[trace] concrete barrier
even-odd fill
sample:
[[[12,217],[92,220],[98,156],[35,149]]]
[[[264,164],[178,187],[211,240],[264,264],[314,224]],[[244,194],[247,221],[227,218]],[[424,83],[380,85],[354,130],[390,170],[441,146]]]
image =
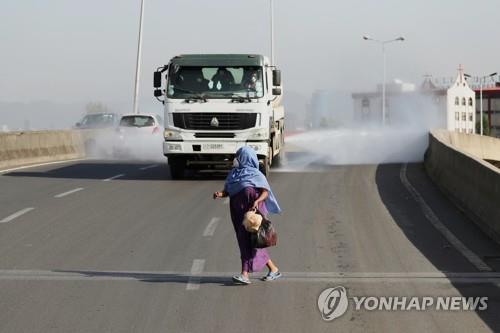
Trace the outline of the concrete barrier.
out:
[[[12,167],[40,163],[81,158],[85,156],[83,135],[80,131],[63,130],[59,131],[44,131],[22,132],[13,132],[0,134],[0,170]]]
[[[441,190],[445,193],[485,232],[500,244],[500,169],[485,161],[484,159],[500,161],[500,140],[489,137],[459,133],[442,130],[432,130],[429,135],[429,146],[425,155],[425,167],[428,174]]]

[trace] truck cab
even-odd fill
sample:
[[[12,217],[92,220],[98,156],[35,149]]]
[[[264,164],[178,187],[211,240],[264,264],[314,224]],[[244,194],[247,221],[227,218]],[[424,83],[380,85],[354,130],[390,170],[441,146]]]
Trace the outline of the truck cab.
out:
[[[154,96],[163,103],[165,124],[163,151],[167,159],[173,179],[182,178],[186,169],[217,170],[230,168],[236,152],[241,146],[250,146],[256,151],[262,172],[267,175],[272,164],[278,163],[283,153],[284,139],[284,109],[281,104],[282,90],[280,71],[270,64],[269,59],[261,55],[245,54],[212,54],[204,55],[193,54],[176,56],[166,65],[158,68],[154,75]]]

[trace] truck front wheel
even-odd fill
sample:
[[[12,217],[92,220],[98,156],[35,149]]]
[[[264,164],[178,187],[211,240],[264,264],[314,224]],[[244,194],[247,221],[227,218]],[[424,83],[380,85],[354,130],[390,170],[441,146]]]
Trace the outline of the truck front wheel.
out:
[[[277,166],[278,167],[283,165],[283,156],[284,154],[283,149],[284,149],[282,145],[279,150],[278,154],[273,157],[273,166]]]
[[[269,157],[265,157],[262,164],[259,164],[259,168],[262,173],[267,177],[269,176],[270,172],[270,168]]]
[[[184,178],[185,168],[185,162],[183,159],[170,157],[168,160],[168,162],[170,170],[171,178],[174,180],[182,179]]]

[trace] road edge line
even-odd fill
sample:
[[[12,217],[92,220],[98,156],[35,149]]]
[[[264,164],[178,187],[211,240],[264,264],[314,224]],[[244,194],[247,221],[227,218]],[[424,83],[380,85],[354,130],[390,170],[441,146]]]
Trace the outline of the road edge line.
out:
[[[414,186],[410,182],[407,177],[407,163],[403,163],[400,169],[400,180],[416,202],[418,203],[426,219],[433,225],[435,229],[439,231],[447,241],[469,261],[473,265],[481,272],[490,272],[494,270],[489,266],[476,254],[464,244],[444,225]]]

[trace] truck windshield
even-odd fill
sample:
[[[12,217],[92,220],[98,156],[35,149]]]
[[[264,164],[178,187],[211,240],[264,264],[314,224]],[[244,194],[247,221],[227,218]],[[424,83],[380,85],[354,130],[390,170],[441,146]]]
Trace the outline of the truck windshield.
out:
[[[264,90],[262,76],[262,68],[246,66],[242,67],[206,67],[184,66],[173,65],[170,70],[169,79],[167,86],[167,96],[170,98],[177,98],[181,99],[192,98],[232,98],[236,97],[255,98],[261,98],[264,94]]]

